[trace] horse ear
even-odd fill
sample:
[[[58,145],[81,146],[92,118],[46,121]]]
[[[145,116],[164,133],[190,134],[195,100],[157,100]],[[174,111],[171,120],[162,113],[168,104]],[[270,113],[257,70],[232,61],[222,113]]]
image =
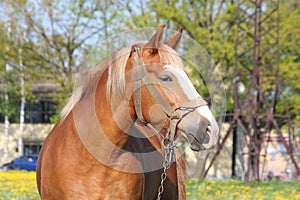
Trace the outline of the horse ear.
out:
[[[158,48],[162,45],[162,44],[164,29],[166,25],[164,24],[163,24],[159,26],[156,32],[148,42],[149,43],[145,44],[144,48],[148,48],[152,49],[153,53],[156,53]]]
[[[183,28],[180,28],[178,32],[178,33],[168,40],[165,44],[174,49],[175,50],[177,50],[178,47],[181,40],[181,39]]]

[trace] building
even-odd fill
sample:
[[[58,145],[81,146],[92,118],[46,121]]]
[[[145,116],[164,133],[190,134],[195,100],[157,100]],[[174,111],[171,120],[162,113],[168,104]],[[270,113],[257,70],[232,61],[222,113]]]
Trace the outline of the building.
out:
[[[10,121],[8,132],[8,137],[4,133],[5,126],[4,123],[4,115],[0,113],[0,166],[6,162],[8,162],[15,158],[19,155],[18,143],[19,139],[21,137],[23,149],[22,150],[23,154],[38,154],[42,146],[44,140],[47,135],[50,131],[53,126],[51,123],[51,117],[55,115],[55,104],[53,100],[54,96],[58,92],[57,85],[51,83],[45,82],[39,82],[41,83],[34,84],[31,89],[31,93],[36,97],[34,101],[26,103],[25,108],[25,119],[24,130],[20,137],[20,132],[19,128],[20,126],[15,116],[8,120]],[[17,118],[18,116],[17,112],[16,114]]]

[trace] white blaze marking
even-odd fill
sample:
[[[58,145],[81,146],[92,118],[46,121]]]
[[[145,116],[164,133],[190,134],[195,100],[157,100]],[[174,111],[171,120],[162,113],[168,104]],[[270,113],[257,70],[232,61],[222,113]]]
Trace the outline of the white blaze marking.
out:
[[[174,69],[173,67],[169,65],[165,65],[165,68],[170,72],[176,77],[181,88],[187,96],[190,101],[195,100],[195,99],[200,97],[200,96],[194,87],[187,75],[183,70]],[[198,108],[197,109],[198,113],[202,116],[208,119],[211,124],[212,132],[213,134],[217,134],[219,130],[217,123],[215,119],[208,106],[202,106]]]
[[[198,108],[197,109],[197,110],[200,114],[201,115],[208,119],[209,120],[211,124],[216,121],[215,120],[215,119],[210,110],[208,106],[202,106]]]

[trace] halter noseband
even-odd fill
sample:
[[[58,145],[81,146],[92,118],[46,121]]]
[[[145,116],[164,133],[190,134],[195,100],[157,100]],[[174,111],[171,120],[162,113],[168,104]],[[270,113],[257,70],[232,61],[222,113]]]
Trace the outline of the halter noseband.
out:
[[[141,98],[141,94],[140,90],[142,82],[151,95],[160,106],[168,118],[169,122],[166,135],[164,138],[170,141],[173,141],[175,136],[178,123],[182,120],[185,116],[194,111],[199,107],[207,105],[206,101],[200,97],[195,100],[187,103],[192,106],[185,107],[185,106],[174,108],[169,104],[156,88],[153,83],[152,79],[148,75],[147,77],[147,72],[142,61],[141,50],[143,49],[134,49],[138,55],[135,60],[134,73],[134,107],[137,118],[142,124],[149,127],[150,124],[144,118],[142,113]],[[155,130],[157,132],[151,125],[150,128]],[[196,102],[194,106],[194,102]]]

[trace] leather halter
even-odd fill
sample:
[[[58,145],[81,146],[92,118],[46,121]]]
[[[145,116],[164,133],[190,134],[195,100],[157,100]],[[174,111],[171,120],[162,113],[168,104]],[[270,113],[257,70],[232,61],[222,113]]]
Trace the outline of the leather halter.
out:
[[[200,97],[193,101],[189,102],[188,104],[193,106],[185,107],[181,107],[173,108],[160,93],[156,88],[152,79],[148,76],[142,60],[142,48],[135,48],[137,55],[135,59],[134,74],[134,107],[137,118],[142,124],[149,127],[156,132],[158,132],[154,127],[150,125],[150,123],[145,120],[142,113],[141,96],[140,89],[143,83],[151,95],[160,106],[166,115],[169,121],[167,132],[164,138],[170,141],[174,140],[177,127],[178,124],[186,115],[200,107],[207,105],[206,101]],[[193,105],[195,100],[196,105]],[[184,114],[180,113],[184,112]]]

